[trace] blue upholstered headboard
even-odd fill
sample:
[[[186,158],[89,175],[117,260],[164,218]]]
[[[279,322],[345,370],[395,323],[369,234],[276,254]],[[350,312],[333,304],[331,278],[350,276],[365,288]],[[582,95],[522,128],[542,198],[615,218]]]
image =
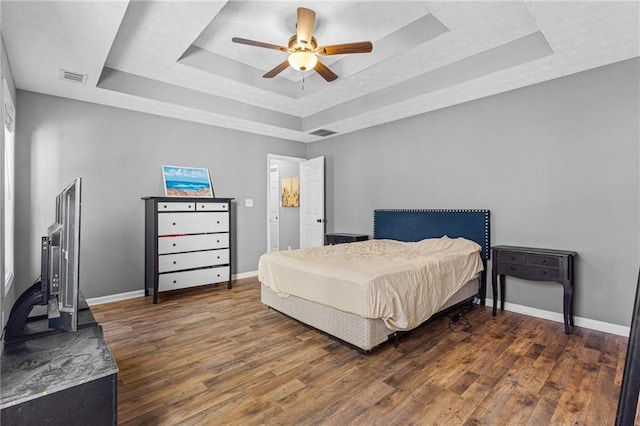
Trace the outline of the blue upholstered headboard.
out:
[[[438,238],[446,235],[451,238],[462,237],[477,242],[482,248],[481,256],[486,261],[490,256],[490,210],[411,210],[375,209],[374,214],[374,239],[390,239],[410,242],[419,241],[426,238]]]

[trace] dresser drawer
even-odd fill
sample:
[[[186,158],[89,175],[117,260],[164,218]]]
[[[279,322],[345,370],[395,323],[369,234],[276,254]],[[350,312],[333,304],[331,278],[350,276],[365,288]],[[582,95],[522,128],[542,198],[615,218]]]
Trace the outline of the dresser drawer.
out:
[[[229,249],[222,249],[220,250],[211,250],[173,254],[167,254],[158,256],[158,273],[204,267],[215,265],[229,264]]]
[[[545,281],[549,280],[556,281],[560,278],[560,270],[556,268],[548,268],[525,265],[513,264],[503,264],[499,265],[497,273],[502,274],[507,274],[512,276],[530,280]]]
[[[218,267],[162,274],[158,278],[158,285],[159,291],[172,290],[207,284],[211,284],[228,281],[230,277],[230,269],[228,265],[223,267]]]
[[[228,203],[201,202],[197,202],[196,205],[196,210],[199,211],[228,211],[229,207]]]
[[[229,215],[225,212],[200,212],[186,213],[166,213],[158,214],[158,236],[166,235],[204,233],[225,232],[229,230]]]
[[[218,233],[216,234],[202,234],[178,236],[162,237],[158,237],[158,254],[163,254],[185,252],[203,250],[225,248],[229,247],[229,233]]]
[[[195,203],[191,202],[163,202],[157,204],[158,212],[167,211],[195,211]]]

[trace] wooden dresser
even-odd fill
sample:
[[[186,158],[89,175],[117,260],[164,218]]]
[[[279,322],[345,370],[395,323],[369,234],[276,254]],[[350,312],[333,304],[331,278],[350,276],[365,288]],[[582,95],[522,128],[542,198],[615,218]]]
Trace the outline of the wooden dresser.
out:
[[[233,233],[230,214],[232,198],[187,198],[165,197],[144,197],[145,207],[145,295],[153,295],[153,303],[158,303],[158,292],[216,283],[227,282],[227,287],[231,288],[231,270],[232,262],[231,249]]]

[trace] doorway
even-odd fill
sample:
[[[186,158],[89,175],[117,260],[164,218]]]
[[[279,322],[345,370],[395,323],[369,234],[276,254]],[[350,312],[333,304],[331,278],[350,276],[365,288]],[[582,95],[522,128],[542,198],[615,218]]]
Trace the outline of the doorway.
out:
[[[268,166],[267,227],[267,252],[273,251],[293,249],[298,249],[300,246],[300,216],[298,207],[282,207],[281,192],[282,179],[295,177],[299,179],[299,164],[307,160],[305,158],[291,157],[272,154],[268,154]]]
[[[325,219],[324,157],[319,157],[309,160],[302,158],[268,154],[267,220],[267,251],[289,250],[304,247],[320,246],[324,244]],[[296,196],[300,203],[292,207],[286,205],[292,203],[283,202],[283,195],[289,193],[283,190],[283,185],[294,180],[297,184],[298,191]]]

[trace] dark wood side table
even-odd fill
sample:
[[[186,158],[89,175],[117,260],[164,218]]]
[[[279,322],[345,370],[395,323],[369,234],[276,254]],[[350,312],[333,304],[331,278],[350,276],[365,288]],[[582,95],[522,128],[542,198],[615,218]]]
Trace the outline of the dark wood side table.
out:
[[[578,253],[572,251],[510,246],[492,246],[492,280],[493,302],[493,317],[497,312],[497,302],[499,297],[501,301],[501,310],[504,310],[505,298],[505,275],[533,281],[550,281],[562,284],[564,289],[563,310],[565,333],[569,335],[574,324],[573,308],[574,286],[574,274],[573,270],[574,260]],[[500,282],[500,295],[497,287],[498,275]]]
[[[360,241],[364,241],[369,239],[369,236],[364,234],[339,233],[338,233],[325,234],[325,245],[331,245],[338,244],[355,242]]]

